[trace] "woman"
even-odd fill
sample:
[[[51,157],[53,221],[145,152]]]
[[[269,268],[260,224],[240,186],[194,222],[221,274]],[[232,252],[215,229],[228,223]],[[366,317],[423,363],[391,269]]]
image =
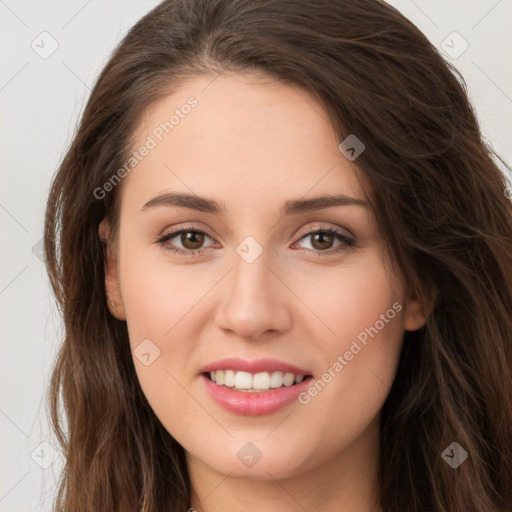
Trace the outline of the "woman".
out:
[[[512,224],[505,180],[483,140],[462,79],[419,30],[394,9],[376,0],[335,1],[170,0],[162,2],[131,29],[103,70],[93,90],[74,139],[54,179],[47,206],[45,248],[49,277],[64,315],[65,337],[52,377],[51,417],[67,461],[57,502],[59,511],[289,510],[411,512],[512,511],[512,318]],[[66,418],[58,416],[61,397]]]

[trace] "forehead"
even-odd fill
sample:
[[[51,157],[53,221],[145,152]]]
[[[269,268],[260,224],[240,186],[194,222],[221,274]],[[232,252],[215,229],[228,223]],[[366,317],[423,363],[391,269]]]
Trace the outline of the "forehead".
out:
[[[198,77],[185,82],[175,91],[153,105],[147,110],[134,134],[132,151],[139,153],[136,164],[130,171],[123,186],[123,201],[143,206],[143,202],[163,191],[174,190],[218,199],[229,209],[234,205],[249,207],[256,209],[274,205],[277,211],[286,199],[312,195],[339,194],[363,198],[360,170],[338,150],[339,141],[328,120],[327,114],[319,102],[304,89],[266,77],[235,74],[221,74],[208,77]]]

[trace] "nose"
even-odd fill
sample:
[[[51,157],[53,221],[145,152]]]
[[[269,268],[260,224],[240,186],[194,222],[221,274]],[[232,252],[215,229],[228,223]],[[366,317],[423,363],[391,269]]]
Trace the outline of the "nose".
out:
[[[291,326],[290,300],[293,295],[280,278],[278,269],[273,268],[264,251],[254,262],[248,263],[235,253],[233,261],[234,266],[229,274],[223,281],[223,285],[219,293],[223,298],[216,309],[215,320],[217,326],[223,330],[246,340],[256,340],[261,339],[267,334],[285,333]]]

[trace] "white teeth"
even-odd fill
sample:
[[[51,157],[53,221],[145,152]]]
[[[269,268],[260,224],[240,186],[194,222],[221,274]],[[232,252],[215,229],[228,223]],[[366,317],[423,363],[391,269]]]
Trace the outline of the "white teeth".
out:
[[[262,372],[254,375],[253,380],[253,386],[252,386],[254,389],[265,390],[270,388],[270,376],[268,372]]]
[[[283,383],[283,376],[284,376],[283,372],[278,371],[274,372],[273,372],[270,378],[270,387],[273,388],[277,388],[282,387]]]
[[[294,384],[295,376],[294,374],[290,373],[286,373],[284,376],[283,380],[283,384],[288,387]]]
[[[271,372],[261,372],[256,374],[252,374],[248,372],[229,370],[219,370],[210,372],[212,382],[242,391],[251,392],[263,391],[265,390],[279,388],[284,386],[288,387],[303,381],[305,377],[304,375],[296,375],[292,373],[284,373],[280,371]]]
[[[246,372],[238,371],[240,372],[236,372],[235,380],[234,384],[235,388],[240,389],[250,389],[252,388],[253,380],[252,374]]]
[[[236,386],[235,385],[235,372],[232,370],[225,370],[224,373],[224,385],[230,387]]]

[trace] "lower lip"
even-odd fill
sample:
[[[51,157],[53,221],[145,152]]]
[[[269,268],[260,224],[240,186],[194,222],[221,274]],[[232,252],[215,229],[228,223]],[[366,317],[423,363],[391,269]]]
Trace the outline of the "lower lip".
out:
[[[256,416],[269,414],[283,408],[293,402],[297,398],[299,394],[307,389],[313,378],[310,376],[306,378],[300,383],[287,387],[285,386],[268,391],[256,392],[245,392],[214,383],[204,375],[200,375],[205,383],[208,392],[215,402],[228,411],[247,416]]]

